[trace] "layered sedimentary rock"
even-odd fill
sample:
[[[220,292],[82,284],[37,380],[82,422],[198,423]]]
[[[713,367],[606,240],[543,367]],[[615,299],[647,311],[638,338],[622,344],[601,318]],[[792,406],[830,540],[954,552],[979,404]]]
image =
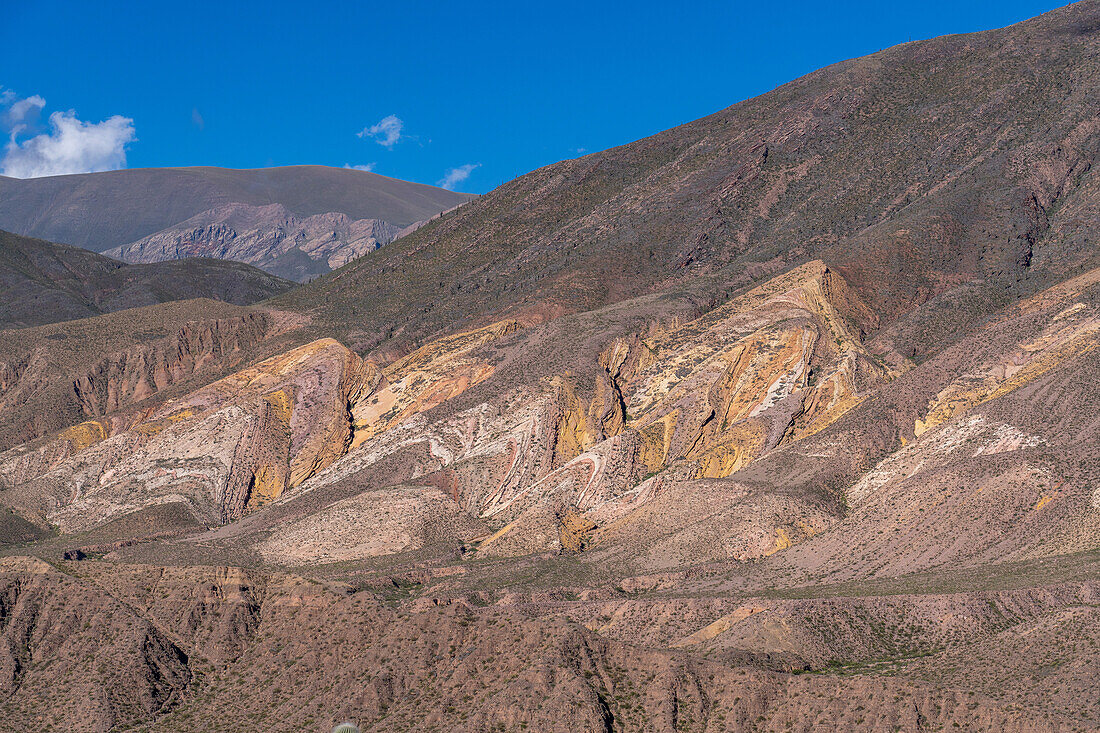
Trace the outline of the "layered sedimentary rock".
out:
[[[87,423],[60,433],[55,443],[67,444],[69,457],[32,480],[23,480],[16,490],[26,498],[28,509],[44,511],[46,518],[68,532],[90,527],[145,507],[168,503],[184,503],[202,524],[221,524],[271,502],[344,454],[353,440],[349,405],[378,380],[377,370],[333,340],[321,340],[298,348],[213,383],[185,397],[169,401],[124,430],[109,436],[99,423]],[[4,466],[19,465],[21,455],[5,454]]]
[[[682,458],[697,463],[699,476],[715,478],[727,476],[785,438],[797,439],[823,428],[857,403],[859,393],[888,374],[861,346],[859,324],[872,318],[864,305],[824,263],[813,262],[755,289],[686,326],[641,345],[648,352],[626,391],[630,424],[646,441],[642,460],[652,470],[658,470]]]
[[[493,348],[508,336],[520,350],[528,336],[513,320],[439,339],[381,369],[332,340],[323,340],[298,348],[141,414],[114,411],[170,379],[170,372],[119,365],[117,376],[86,376],[77,385],[88,414],[105,416],[70,427],[33,449],[20,448],[0,458],[0,472],[26,496],[45,495],[46,516],[71,532],[159,502],[184,502],[206,525],[230,521],[274,501],[294,501],[288,489],[314,490],[412,452],[419,467],[401,480],[434,487],[446,501],[430,511],[459,512],[489,523],[485,551],[511,553],[558,547],[582,549],[595,537],[593,530],[618,521],[659,494],[667,469],[674,480],[727,476],[773,447],[815,432],[858,402],[866,387],[887,375],[860,346],[858,322],[868,316],[840,278],[816,261],[755,289],[693,322],[610,342],[598,356],[594,383],[582,386],[571,372],[553,374],[457,410],[437,410],[490,379],[503,355]],[[393,508],[368,513],[381,525],[417,508],[396,493]],[[328,540],[338,546],[344,528],[336,521]],[[400,532],[386,547],[409,545]],[[369,500],[384,506],[382,494]]]
[[[302,319],[286,314],[239,308],[199,300],[130,310],[119,314],[17,331],[0,332],[0,447],[8,448],[83,421],[105,419],[100,426],[110,434],[134,418],[117,414],[175,385],[237,367],[268,340],[298,326]]]
[[[1069,359],[1096,348],[1100,343],[1100,318],[1089,304],[1069,298],[1035,337],[1020,343],[1011,353],[998,355],[974,365],[972,370],[958,376],[929,402],[927,412],[915,421],[914,434],[918,436],[960,414],[1025,386]],[[1093,271],[1064,285],[1022,303],[1019,309],[1023,313],[1053,303],[1058,296],[1081,290],[1100,281],[1100,271]]]
[[[511,555],[546,550],[625,552],[642,568],[661,569],[707,559],[745,560],[766,558],[816,538],[844,521],[846,512],[879,518],[886,504],[859,508],[869,494],[923,470],[923,480],[943,482],[942,511],[989,512],[993,505],[952,510],[954,486],[977,481],[1009,526],[1048,526],[1047,511],[1080,512],[1087,488],[1060,489],[1051,469],[1026,451],[1046,445],[1043,433],[996,418],[968,415],[964,403],[943,401],[960,386],[980,390],[970,406],[993,402],[1033,383],[1071,355],[1079,359],[1094,348],[1091,275],[1036,296],[949,355],[959,365],[946,368],[933,364],[905,376],[868,352],[859,334],[872,317],[839,276],[819,263],[811,263],[719,307],[696,321],[610,342],[599,357],[601,377],[581,390],[567,372],[452,412],[414,411],[356,439],[357,448],[302,486],[305,492],[353,480],[364,471],[415,455],[414,469],[400,480],[441,490],[492,531],[480,538],[471,527],[466,535],[483,555]],[[940,537],[913,493],[921,484],[910,482],[881,495],[885,503],[908,505],[895,527],[921,516],[920,532]],[[912,406],[895,408],[895,415],[916,414],[916,423],[882,424],[881,401],[866,403],[868,396],[894,390],[912,395]],[[967,467],[957,459],[1004,462],[1014,455],[1020,481],[1002,480],[985,465]],[[770,476],[817,476],[805,490],[777,489]],[[1092,532],[1086,520],[1074,520],[1064,541],[1077,548]],[[1018,349],[1038,366],[1014,371],[998,367]],[[324,538],[327,546],[354,555],[337,530]],[[874,519],[874,529],[860,533],[889,542],[892,530]],[[416,400],[389,385],[388,399],[412,405]],[[455,374],[464,374],[475,358],[454,361]],[[933,430],[928,415],[944,414],[943,430]],[[746,470],[764,456],[768,467],[755,474]],[[1012,347],[1012,334],[1027,334],[1022,347]],[[425,393],[434,394],[430,380],[417,379]],[[930,547],[907,530],[914,547]],[[418,354],[448,353],[441,345]],[[849,413],[860,416],[833,430]],[[837,563],[849,545],[839,544]],[[874,466],[875,454],[890,457]],[[949,415],[941,405],[957,405]]]
[[[888,502],[904,501],[905,477],[943,465],[942,480],[953,486],[972,474],[952,467],[957,446],[982,441],[966,455],[993,457],[1045,444],[1041,434],[969,411],[1030,384],[1071,355],[1087,353],[1097,341],[1090,275],[1021,304],[1012,318],[1033,319],[1015,352],[999,345],[1014,328],[998,321],[988,327],[1000,335],[958,375],[931,388],[925,408],[914,401],[915,421],[884,446],[894,453],[872,470],[851,456],[862,477],[844,490],[840,475],[808,493],[777,493],[746,470],[763,457],[772,465],[802,455],[836,461],[844,441],[830,428],[900,374],[869,353],[861,337],[874,318],[841,277],[820,262],[810,262],[698,317],[608,341],[585,382],[569,369],[525,384],[491,382],[503,362],[543,336],[511,320],[442,338],[382,368],[331,340],[314,341],[118,425],[119,413],[68,428],[32,452],[22,448],[0,457],[0,475],[22,481],[23,504],[71,532],[150,506],[182,502],[202,524],[218,525],[275,504],[290,518],[257,548],[271,561],[337,560],[407,551],[448,538],[493,557],[548,551],[629,551],[640,568],[661,569],[696,560],[765,558],[817,537],[878,492]],[[1040,510],[1063,495],[1042,464],[1028,458],[1018,469],[1040,492],[1027,500]],[[307,511],[301,502],[315,493],[334,497]],[[983,479],[992,497],[1018,489]]]
[[[854,409],[844,425],[794,445],[762,462],[790,477],[817,465],[845,477],[832,484],[845,509],[831,523],[831,531],[788,550],[779,561],[796,572],[827,575],[831,578],[886,577],[941,568],[1069,554],[1093,548],[1100,534],[1100,505],[1095,488],[1095,373],[1100,342],[1098,271],[1091,271],[1018,303],[962,341],[879,391],[873,400]]]
[[[355,423],[354,445],[359,445],[405,421],[414,415],[437,406],[488,378],[493,373],[493,365],[478,360],[469,354],[477,348],[520,327],[515,321],[506,321],[474,331],[454,335],[431,343],[385,368],[385,383],[351,407]]]
[[[516,324],[504,323],[435,342],[385,369],[384,382],[354,405],[355,435],[351,452],[302,486],[308,492],[349,480],[375,466],[416,455],[417,470],[401,479],[406,483],[421,482],[449,495],[455,506],[496,528],[478,541],[481,553],[510,554],[557,548],[584,550],[604,536],[603,528],[616,525],[659,496],[669,482],[729,475],[772,448],[817,432],[859,403],[868,388],[890,376],[860,345],[860,327],[869,317],[864,306],[828,268],[817,261],[751,291],[691,323],[613,341],[600,353],[596,381],[582,388],[570,372],[550,376],[464,408],[435,414],[433,410],[491,376],[490,352],[478,349],[514,331]],[[324,537],[329,549],[342,546],[340,528]],[[807,514],[807,521],[820,527],[821,521]],[[282,541],[267,543],[269,553]]]
[[[921,42],[833,66],[748,103],[640,142],[538,170],[279,301],[310,320],[299,331],[229,348],[166,383],[130,357],[85,385],[79,379],[106,356],[168,340],[184,325],[162,309],[111,333],[33,329],[0,344],[0,390],[34,397],[59,382],[71,407],[41,439],[0,457],[0,525],[0,554],[27,553],[49,560],[0,558],[0,727],[189,730],[240,728],[323,730],[348,719],[364,730],[568,731],[899,730],[1085,731],[1100,728],[1100,276],[1094,239],[1100,206],[1096,65],[1100,4],[1089,0],[1009,30]],[[0,426],[36,427],[16,400],[0,410]],[[200,321],[240,318],[220,308]]]

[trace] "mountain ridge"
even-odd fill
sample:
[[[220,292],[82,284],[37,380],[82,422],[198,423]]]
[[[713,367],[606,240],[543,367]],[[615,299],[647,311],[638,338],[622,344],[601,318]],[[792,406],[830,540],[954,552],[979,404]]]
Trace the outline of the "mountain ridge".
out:
[[[302,216],[339,212],[355,219],[379,218],[402,228],[473,198],[469,195],[356,170],[307,165],[252,169],[231,169],[212,167],[148,168],[28,179],[0,178],[0,227],[19,233],[100,251],[134,242],[218,205],[237,203],[255,205],[282,204],[295,215]]]
[[[240,305],[256,302],[292,287],[292,283],[241,263],[192,259],[184,261],[131,265],[79,248],[0,232],[0,328],[43,325],[54,322],[72,320],[141,306],[200,297],[208,297]]]
[[[892,318],[967,282],[983,292],[976,304],[1018,297],[1096,260],[1082,237],[1098,175],[1092,163],[1099,145],[1093,63],[1093,5],[1084,2],[1005,29],[912,43],[828,67],[707,117],[633,143],[540,169],[506,184],[369,257],[279,299],[276,305],[306,310],[340,328],[358,348],[376,348],[394,331],[410,347],[451,327],[474,327],[508,316],[582,310],[678,284],[701,288],[701,298],[723,300],[755,279],[816,257],[823,258]],[[910,260],[903,265],[892,253],[897,247]],[[1044,148],[1033,135],[1054,136]]]

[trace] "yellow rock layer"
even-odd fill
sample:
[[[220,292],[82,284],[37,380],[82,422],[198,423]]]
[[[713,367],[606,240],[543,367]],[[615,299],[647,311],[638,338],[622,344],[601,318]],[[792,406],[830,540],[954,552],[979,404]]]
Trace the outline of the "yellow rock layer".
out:
[[[765,556],[769,556],[786,549],[790,548],[792,544],[791,540],[786,530],[781,527],[775,528],[776,540],[774,547],[765,552]]]
[[[254,475],[247,510],[252,511],[273,501],[281,496],[286,485],[286,474],[285,467],[274,463],[260,465]]]
[[[679,412],[674,410],[645,425],[637,428],[640,439],[638,458],[639,462],[646,468],[648,473],[653,473],[661,470],[667,466],[666,462],[669,451],[671,438],[674,432]]]
[[[70,453],[75,454],[104,440],[109,437],[110,427],[105,421],[97,420],[83,422],[65,429],[58,436],[63,440],[68,440],[71,446]]]
[[[133,427],[132,430],[137,433],[147,437],[151,437],[158,434],[171,425],[175,423],[187,420],[195,416],[196,410],[189,408],[185,408],[176,411],[166,416],[148,420],[140,423]]]
[[[990,365],[980,374],[966,376],[956,380],[937,395],[924,417],[915,421],[914,432],[917,436],[974,407],[1007,394],[1030,383],[1066,360],[1096,348],[1100,334],[1100,324],[1092,319],[1064,325],[1060,324],[1033,342],[1021,345],[1018,353],[1009,362]]]
[[[383,373],[384,380],[378,387],[354,401],[352,409],[354,434],[351,447],[355,447],[405,421],[414,415],[437,406],[488,378],[495,371],[492,365],[475,360],[469,356],[470,352],[487,343],[517,330],[520,325],[515,321],[502,321],[483,328],[439,339],[417,350],[386,368]]]
[[[561,407],[561,415],[558,421],[554,449],[554,465],[561,465],[566,463],[608,437],[620,434],[625,426],[625,417],[609,377],[598,380],[589,401],[579,397],[568,378],[554,377],[549,381],[557,391],[557,400]]]
[[[231,405],[253,415],[257,427],[246,433],[239,449],[241,456],[231,470],[250,476],[247,509],[252,510],[276,499],[346,453],[351,441],[351,425],[346,404],[378,381],[378,370],[333,339],[321,339],[291,350],[218,380],[183,398],[166,403],[159,411],[128,429],[148,441],[156,440],[170,426],[183,426]],[[95,422],[72,427],[63,435],[82,448],[105,438],[109,428]]]
[[[272,415],[289,429],[293,409],[291,399],[284,388],[265,395],[262,397],[271,410]]]
[[[1043,334],[1031,343],[1020,344],[1018,352],[1006,361],[987,365],[982,372],[957,379],[933,399],[925,416],[915,421],[914,431],[917,436],[974,407],[1011,392],[1031,382],[1072,356],[1096,348],[1100,327],[1096,318],[1085,315],[1087,307],[1083,302],[1070,303],[1080,293],[1100,282],[1100,267],[1053,286],[1013,306],[1003,318],[1010,318],[1060,307],[1061,311],[1052,318]]]
[[[861,402],[860,376],[874,381],[889,376],[863,349],[858,326],[852,322],[874,323],[874,315],[823,262],[815,261],[779,276],[694,321],[645,341],[646,359],[639,361],[631,376],[637,377],[629,402],[630,423],[642,436],[641,460],[651,472],[689,455],[699,462],[699,475],[721,477],[739,469],[762,452],[764,442],[760,427],[734,429],[740,423],[753,419],[791,394],[798,394],[802,407],[783,440],[796,440],[822,430]],[[608,363],[618,368],[625,360],[625,345],[616,343],[607,353]],[[808,385],[811,366],[823,374],[814,385]]]
[[[766,437],[766,428],[759,421],[735,425],[722,435],[722,442],[710,446],[700,453],[688,455],[689,460],[693,460],[699,465],[698,478],[723,478],[731,475],[759,456],[763,449]]]
[[[560,378],[553,381],[562,394],[563,414],[558,423],[554,449],[556,460],[560,463],[567,462],[589,448],[600,438],[591,432],[585,405],[577,397],[569,382]]]
[[[709,641],[726,632],[735,625],[754,615],[769,610],[764,606],[753,603],[741,606],[731,613],[722,617],[692,634],[672,644],[672,648],[681,648]]]
[[[834,370],[821,379],[808,393],[803,401],[803,411],[794,421],[789,438],[795,440],[812,435],[827,427],[864,400],[855,381],[856,361],[859,357],[853,352],[847,352]]]
[[[754,333],[710,358],[708,367],[718,376],[711,382],[685,378],[675,385],[664,398],[651,406],[634,423],[642,437],[641,460],[649,471],[658,471],[679,458],[697,463],[699,476],[713,478],[727,477],[758,456],[765,446],[766,430],[762,423],[752,419],[776,402],[802,386],[815,340],[814,332],[797,326],[787,329]]]
[[[1041,496],[1037,502],[1034,508],[1036,511],[1040,510],[1056,498],[1057,493],[1053,494],[1049,494]]]

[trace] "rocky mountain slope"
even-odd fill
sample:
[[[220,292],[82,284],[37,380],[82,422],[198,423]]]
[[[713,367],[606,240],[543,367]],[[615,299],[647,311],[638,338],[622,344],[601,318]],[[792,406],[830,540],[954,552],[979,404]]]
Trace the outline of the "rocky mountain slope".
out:
[[[211,298],[244,306],[292,288],[290,282],[238,263],[191,259],[152,265],[129,265],[82,249],[24,237],[0,231],[0,328],[40,325],[171,301],[195,298]]]
[[[125,310],[101,316],[31,328],[0,331],[0,445],[10,447],[92,418],[99,418],[150,400],[157,404],[178,389],[195,388],[288,347],[304,321],[300,316],[256,307],[246,308],[207,299],[196,299]]]
[[[395,335],[407,349],[447,330],[476,327],[502,318],[541,319],[564,312],[576,312],[672,286],[693,289],[706,301],[724,300],[742,288],[814,258],[828,262],[889,322],[925,304],[948,313],[920,318],[928,333],[908,333],[909,347],[926,356],[951,335],[952,312],[980,319],[1005,303],[1096,263],[1089,232],[1096,215],[1100,101],[1091,3],[1080,4],[1004,30],[914,42],[826,68],[705,118],[634,143],[539,169],[508,184],[346,269],[286,296],[279,304],[313,312],[344,331],[357,348],[372,348]]]
[[[341,213],[328,213],[302,217],[293,216],[283,205],[251,206],[240,204],[228,204],[198,214],[180,223],[133,242],[105,251],[106,255],[131,263],[150,263],[194,257],[214,258],[244,262],[288,279],[304,281],[339,267],[394,240],[403,228],[378,219],[350,219]]]
[[[928,723],[1014,730],[1089,730],[1100,712],[1074,702],[1093,690],[1092,615],[1100,513],[1095,496],[1096,364],[1100,271],[1092,271],[1008,308],[983,328],[920,366],[888,367],[859,335],[869,313],[838,276],[816,261],[781,276],[692,321],[674,315],[684,304],[640,302],[526,328],[515,321],[449,336],[382,368],[331,340],[309,343],[129,418],[88,421],[0,456],[1,496],[27,521],[62,531],[37,551],[107,557],[112,563],[69,562],[64,572],[106,584],[111,599],[162,590],[134,605],[175,647],[149,662],[178,680],[138,708],[96,713],[115,725],[157,717],[161,726],[213,725],[224,704],[206,708],[198,687],[256,712],[267,669],[299,669],[268,701],[315,699],[313,712],[285,713],[297,728],[349,716],[384,729],[430,724],[479,730],[507,721],[564,730],[567,724],[597,729],[745,727],[763,717],[770,729],[800,719],[917,730]],[[214,616],[221,640],[209,647],[209,624],[194,617],[179,628],[179,605],[160,606],[156,595],[200,593],[208,563],[286,568],[324,581],[257,575],[309,591],[286,601],[242,578],[212,595],[238,599]],[[331,630],[388,624],[393,603],[403,609],[380,636],[361,641],[345,678],[302,642],[300,616],[278,621],[283,606],[307,608]],[[1026,693],[1005,675],[978,673],[971,656],[1007,663],[999,648],[1025,649],[1033,626],[1074,665]],[[1037,649],[1012,662],[1035,680],[1053,674]],[[544,357],[562,351],[572,364],[590,357],[592,382]],[[519,690],[545,684],[546,709],[525,707]],[[35,683],[8,705],[13,715],[31,714]],[[321,690],[368,682],[364,697]],[[595,335],[603,350],[575,342],[577,332]],[[18,566],[8,573],[17,586],[34,576]],[[881,585],[903,578],[906,598]],[[492,664],[504,648],[516,669]],[[183,570],[145,569],[148,562],[167,562]],[[420,681],[446,678],[442,690]]]
[[[348,718],[370,730],[566,731],[917,730],[1091,731],[1100,729],[1100,493],[1100,267],[1094,246],[1100,203],[1094,165],[1100,144],[1100,2],[1086,1],[1004,30],[913,43],[829,68],[678,130],[529,174],[303,287],[256,306],[184,301],[0,335],[0,728],[78,726],[93,730],[325,730]]]
[[[11,682],[4,710],[11,729],[81,722],[88,730],[147,726],[153,716],[158,730],[223,730],[248,726],[276,730],[314,730],[351,717],[376,730],[543,730],[547,731],[808,729],[832,725],[855,730],[959,728],[966,730],[1045,731],[1085,729],[1087,725],[1064,713],[1063,699],[1095,688],[1050,689],[1059,702],[1039,713],[1030,709],[1047,691],[1026,690],[1009,704],[987,694],[951,689],[927,670],[928,655],[891,675],[846,671],[799,675],[676,651],[644,649],[611,639],[562,616],[571,607],[594,604],[550,599],[523,609],[467,606],[393,608],[397,596],[275,573],[219,568],[168,568],[102,563],[59,563],[57,567],[29,559],[0,559],[1,587],[14,608],[4,635],[28,656],[6,656]],[[1078,630],[1084,650],[1096,640],[1094,614],[1071,609],[1095,590],[1092,583],[1071,580],[1047,600],[1005,590],[897,598],[894,607],[908,601],[908,616],[886,633],[936,613],[986,611],[990,625],[943,629],[962,648],[989,632],[1016,646],[1038,631],[1050,640]],[[843,636],[857,613],[870,621],[891,618],[878,599],[844,598],[818,618]],[[70,695],[53,682],[60,673],[72,677],[81,693]],[[955,674],[973,673],[980,663],[964,661]],[[814,601],[785,603],[794,612]]]

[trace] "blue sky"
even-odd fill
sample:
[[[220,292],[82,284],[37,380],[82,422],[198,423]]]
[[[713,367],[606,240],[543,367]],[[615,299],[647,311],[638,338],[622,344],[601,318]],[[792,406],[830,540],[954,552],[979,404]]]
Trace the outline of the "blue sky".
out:
[[[17,2],[6,3],[0,37],[0,125],[21,147],[8,144],[3,173],[36,176],[62,169],[202,165],[257,167],[308,163],[370,166],[380,174],[481,193],[539,166],[637,139],[715,111],[835,61],[863,55],[907,40],[1004,26],[1056,7],[1058,3],[1005,0],[994,2],[728,2],[509,2],[505,3],[405,2],[335,4],[317,1],[147,3]]]

